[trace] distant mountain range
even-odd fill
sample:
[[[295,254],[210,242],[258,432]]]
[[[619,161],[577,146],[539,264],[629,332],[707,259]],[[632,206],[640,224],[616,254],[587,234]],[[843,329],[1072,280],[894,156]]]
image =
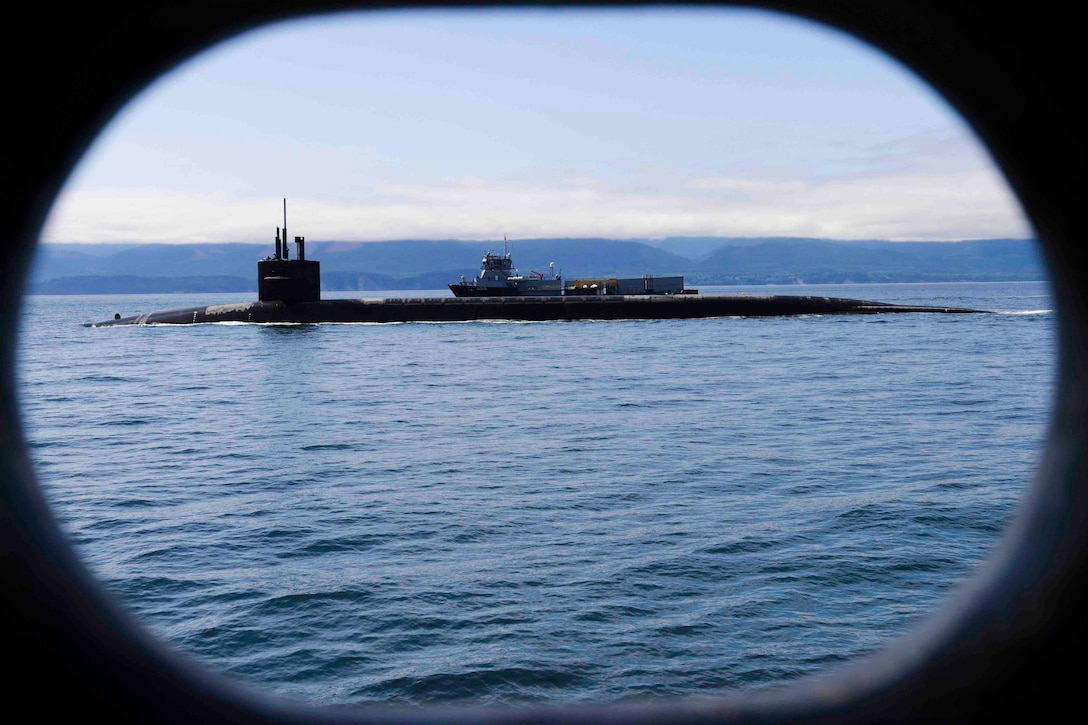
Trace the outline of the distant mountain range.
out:
[[[994,239],[947,242],[844,241],[802,238],[754,238],[678,237],[658,240],[560,239],[519,240],[508,243],[515,263],[521,272],[546,272],[551,261],[566,279],[658,275],[684,275],[688,286],[721,285],[1022,280],[1045,280],[1046,272],[1036,243],[1029,239]],[[271,253],[271,245],[227,243],[182,245],[117,245],[55,244],[41,245],[30,276],[30,294],[95,294],[256,291],[256,262]],[[450,282],[477,275],[484,251],[503,251],[503,242],[470,242],[455,240],[413,240],[381,242],[307,242],[307,257],[321,261],[323,289],[341,291],[443,289]]]

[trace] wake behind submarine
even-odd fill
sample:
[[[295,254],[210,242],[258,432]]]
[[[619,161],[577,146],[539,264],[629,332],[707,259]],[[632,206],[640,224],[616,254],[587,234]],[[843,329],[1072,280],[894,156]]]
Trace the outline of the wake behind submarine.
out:
[[[284,227],[276,229],[275,256],[258,261],[258,301],[213,305],[156,312],[85,324],[91,328],[130,325],[187,324],[236,322],[272,324],[323,323],[463,322],[484,320],[541,321],[686,319],[718,317],[762,317],[825,314],[871,314],[921,312],[940,313],[979,313],[983,310],[946,307],[905,305],[829,297],[782,295],[703,295],[683,288],[682,278],[663,278],[668,284],[655,286],[652,275],[630,280],[577,280],[564,286],[558,276],[553,278],[558,284],[541,284],[543,276],[521,277],[513,267],[509,256],[486,254],[481,275],[471,283],[451,284],[455,297],[350,299],[321,300],[319,261],[305,259],[305,237],[295,236],[296,256],[290,258],[284,200]]]

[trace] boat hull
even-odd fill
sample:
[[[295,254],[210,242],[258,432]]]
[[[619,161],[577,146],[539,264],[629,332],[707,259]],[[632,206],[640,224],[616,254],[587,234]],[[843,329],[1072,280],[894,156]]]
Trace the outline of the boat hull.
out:
[[[466,284],[449,284],[448,286],[455,297],[465,298],[476,297],[553,297],[562,295],[563,291],[560,287],[548,288],[520,289],[512,286],[494,287],[489,287]]]
[[[216,323],[223,322],[264,323],[380,323],[403,322],[459,322],[481,320],[537,321],[568,320],[682,319],[716,317],[758,317],[827,314],[871,314],[917,312],[944,313],[977,313],[983,311],[960,308],[900,305],[839,298],[781,295],[634,295],[630,296],[554,296],[534,297],[512,296],[332,300],[290,303],[265,301],[187,308],[112,319],[87,325],[97,327],[124,325]]]

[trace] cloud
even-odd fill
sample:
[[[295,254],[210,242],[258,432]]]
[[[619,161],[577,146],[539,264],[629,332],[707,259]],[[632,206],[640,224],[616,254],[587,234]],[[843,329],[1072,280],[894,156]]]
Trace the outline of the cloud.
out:
[[[1005,183],[994,173],[984,170],[941,170],[920,174],[892,170],[883,175],[802,180],[732,176],[664,177],[651,185],[642,180],[635,186],[585,175],[551,180],[451,177],[425,183],[375,184],[357,198],[308,197],[288,199],[290,232],[315,240],[365,241],[418,238],[494,239],[506,233],[513,238],[554,237],[656,238],[666,236],[805,236],[847,239],[934,240],[1031,236],[1030,229]],[[271,241],[282,222],[282,199],[164,189],[76,188],[61,197],[41,235],[44,242],[119,242],[170,243]]]

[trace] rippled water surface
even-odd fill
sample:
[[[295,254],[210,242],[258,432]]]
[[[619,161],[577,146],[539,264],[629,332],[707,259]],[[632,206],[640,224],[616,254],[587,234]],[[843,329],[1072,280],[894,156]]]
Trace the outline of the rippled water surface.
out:
[[[275,326],[221,325],[85,328],[83,322],[251,296],[28,297],[20,348],[19,381],[24,420],[42,485],[67,535],[88,565],[154,633],[212,667],[279,693],[317,703],[613,700],[761,686],[819,671],[883,646],[932,609],[991,552],[1022,498],[1044,438],[1054,379],[1054,322],[1046,284],[1012,283],[754,288],[747,292],[816,294],[1000,310],[994,315],[903,315],[652,321]]]

